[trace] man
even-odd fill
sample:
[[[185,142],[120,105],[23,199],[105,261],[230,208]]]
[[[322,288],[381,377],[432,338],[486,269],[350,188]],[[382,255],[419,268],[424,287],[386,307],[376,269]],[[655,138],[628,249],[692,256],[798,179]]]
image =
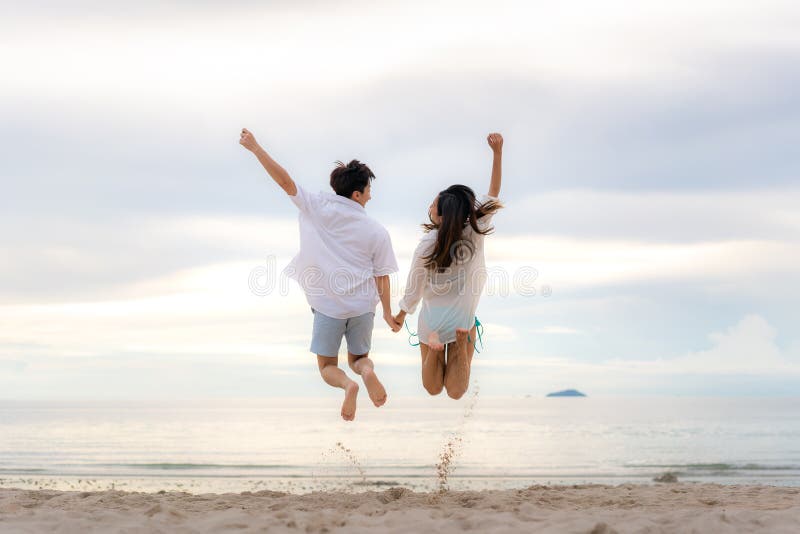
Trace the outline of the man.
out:
[[[349,366],[354,372],[360,375],[374,405],[379,408],[386,402],[387,394],[376,374],[369,355],[376,304],[381,302],[384,319],[395,333],[402,326],[395,321],[391,313],[389,275],[398,270],[389,235],[384,227],[366,215],[365,205],[371,198],[371,185],[374,175],[366,165],[354,159],[346,165],[340,162],[330,175],[330,185],[335,193],[310,193],[295,183],[288,173],[259,145],[251,132],[243,128],[239,143],[255,155],[272,178],[288,195],[299,210],[300,251],[287,268],[287,273],[301,285],[314,315],[310,351],[316,354],[320,373],[327,384],[344,390],[345,395],[341,410],[341,417],[348,422],[354,420],[359,387],[338,365],[338,354],[343,335],[347,341]]]

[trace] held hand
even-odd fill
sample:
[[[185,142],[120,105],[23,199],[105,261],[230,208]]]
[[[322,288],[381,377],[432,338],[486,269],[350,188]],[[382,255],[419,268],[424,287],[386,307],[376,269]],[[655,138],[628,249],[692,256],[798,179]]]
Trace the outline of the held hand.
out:
[[[406,312],[402,310],[393,318],[396,323],[397,323],[401,328],[405,321],[406,313]]]
[[[492,133],[487,136],[487,141],[493,152],[498,153],[502,151],[503,141],[503,136],[499,133]]]
[[[387,324],[393,332],[397,333],[401,329],[402,323],[398,323],[392,315],[390,311],[384,313],[384,319]]]
[[[247,149],[253,153],[259,146],[255,138],[251,132],[247,129],[243,128],[240,135],[240,139],[239,143]]]

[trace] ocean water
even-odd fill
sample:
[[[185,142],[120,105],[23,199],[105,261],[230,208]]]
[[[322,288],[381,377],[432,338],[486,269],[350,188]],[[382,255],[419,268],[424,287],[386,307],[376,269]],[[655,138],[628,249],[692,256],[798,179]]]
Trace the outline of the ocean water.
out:
[[[654,478],[671,471],[681,481],[800,486],[800,398],[483,398],[473,390],[458,402],[443,397],[395,398],[378,410],[363,396],[354,424],[339,420],[339,395],[321,399],[294,399],[134,402],[26,402],[0,401],[0,487],[42,488],[86,490],[111,488],[141,491],[178,490],[196,493],[269,490],[304,492],[319,490],[362,490],[401,485],[417,490],[515,488],[536,484],[621,483],[652,483]]]

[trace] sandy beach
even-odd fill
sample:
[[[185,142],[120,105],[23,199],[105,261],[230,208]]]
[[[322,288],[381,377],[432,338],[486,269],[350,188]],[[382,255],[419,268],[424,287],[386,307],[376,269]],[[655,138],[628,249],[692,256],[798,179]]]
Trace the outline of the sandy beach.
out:
[[[650,485],[620,485],[534,486],[519,490],[468,492],[420,493],[397,487],[378,492],[322,492],[298,495],[270,491],[197,495],[177,492],[147,493],[114,491],[82,492],[0,489],[0,532],[226,532],[459,532],[465,530],[481,532],[563,532],[606,533],[649,532],[746,532],[795,533],[800,531],[800,488],[681,483]]]

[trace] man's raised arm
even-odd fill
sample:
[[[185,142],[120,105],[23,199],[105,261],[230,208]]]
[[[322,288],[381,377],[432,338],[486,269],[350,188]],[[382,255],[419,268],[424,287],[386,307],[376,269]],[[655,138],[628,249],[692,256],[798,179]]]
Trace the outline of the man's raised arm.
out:
[[[269,154],[259,145],[251,132],[243,128],[240,137],[240,144],[250,151],[255,155],[272,178],[288,195],[293,196],[297,195],[297,187],[287,171],[271,158]]]

